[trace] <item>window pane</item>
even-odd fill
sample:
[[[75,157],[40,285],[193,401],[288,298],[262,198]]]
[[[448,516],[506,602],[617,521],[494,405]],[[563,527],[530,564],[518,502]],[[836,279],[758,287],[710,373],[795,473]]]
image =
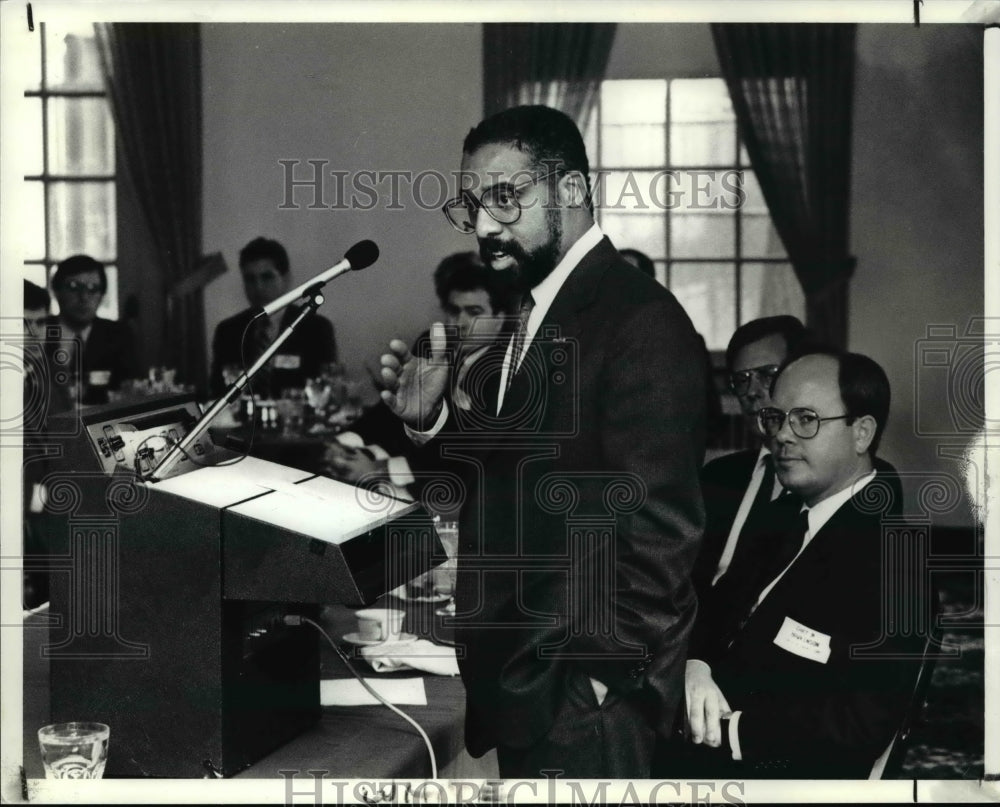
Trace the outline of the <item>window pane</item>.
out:
[[[600,163],[605,166],[642,167],[663,165],[666,152],[665,132],[663,125],[635,124],[620,125],[620,124],[601,126],[601,144]]]
[[[663,80],[621,80],[602,82],[601,97],[601,124],[646,123],[664,123],[666,119],[666,92],[667,82]]]
[[[595,203],[603,210],[614,212],[628,211],[637,212],[662,212],[670,202],[669,190],[664,183],[666,178],[661,172],[643,171],[602,171],[599,178],[595,176],[592,187]]]
[[[25,257],[29,259],[42,260],[46,258],[44,185],[41,181],[25,181],[22,186],[23,194],[18,206],[23,210],[20,220],[24,229],[19,228],[18,236],[24,239],[25,249]]]
[[[23,275],[25,279],[43,288],[48,289],[48,279],[46,269],[44,265],[34,264],[25,264]]]
[[[741,141],[740,148],[740,166],[747,166],[751,165],[749,157],[745,147]]]
[[[50,98],[49,103],[49,172],[56,175],[76,175],[85,174],[108,175],[114,173],[114,138],[113,125],[107,101],[99,98]]]
[[[24,160],[23,171],[24,175],[41,175],[43,170],[42,103],[41,99],[35,98],[25,99],[27,114],[23,120],[19,121],[19,135],[17,139],[17,148],[21,150]]]
[[[97,311],[97,315],[104,318],[115,320],[119,318],[119,312],[120,308],[118,296],[118,270],[116,266],[110,265],[106,265],[105,269],[107,277],[108,285],[107,291]]]
[[[708,350],[724,350],[735,328],[735,267],[728,263],[676,264],[671,265],[670,288],[690,316],[697,331],[705,338]]]
[[[741,208],[743,212],[752,214],[769,213],[763,194],[756,176],[755,172],[751,170],[742,170],[742,186],[745,196],[745,200]]]
[[[662,213],[627,213],[602,211],[600,215],[600,227],[618,249],[632,248],[640,250],[655,260],[665,255],[665,224]]]
[[[783,243],[768,215],[744,215],[742,219],[742,258],[785,258],[786,254]]]
[[[57,260],[79,253],[85,253],[99,260],[113,259],[116,253],[115,222],[115,191],[113,182],[79,182],[73,183],[55,182],[50,184],[49,215],[51,256]]]
[[[672,124],[682,122],[731,122],[735,119],[729,94],[723,79],[703,79],[675,79],[670,82],[670,119]]]
[[[788,263],[774,264],[744,263],[741,268],[741,309],[740,316],[741,324],[760,317],[789,314],[805,319],[805,300],[799,281]]]
[[[672,123],[670,130],[670,164],[675,165],[732,165],[735,157],[736,139],[734,123]]]
[[[46,46],[46,80],[48,89],[101,90],[103,85],[97,48],[92,23],[78,23],[74,25],[60,24],[45,24]]]
[[[735,215],[731,212],[727,215],[720,215],[716,213],[681,213],[680,209],[672,211],[670,226],[671,258],[735,257]]]
[[[25,62],[19,71],[24,90],[37,90],[41,88],[41,39],[40,35],[28,36],[24,42]]]

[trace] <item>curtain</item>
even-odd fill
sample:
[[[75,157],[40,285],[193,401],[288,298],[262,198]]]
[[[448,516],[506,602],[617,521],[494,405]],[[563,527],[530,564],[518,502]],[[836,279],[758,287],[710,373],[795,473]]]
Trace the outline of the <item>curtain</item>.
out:
[[[806,297],[807,322],[818,338],[835,346],[846,347],[849,280],[856,262],[848,251],[850,152],[855,52],[855,24],[713,24],[712,31],[721,67],[734,107],[740,133],[777,230],[783,242]]]
[[[160,259],[159,274],[167,308],[164,324],[167,363],[178,370],[177,379],[202,386],[206,377],[205,327],[200,264],[202,216],[202,187],[201,51],[199,25],[190,23],[112,23],[95,25],[99,50],[116,130],[119,161],[134,183],[143,217],[148,224]],[[126,266],[119,271],[137,270]]]
[[[585,129],[605,71],[615,32],[615,24],[566,23],[488,23],[483,25],[484,81],[484,113],[488,116],[509,107],[524,104],[543,104],[563,111],[576,121],[581,131]]]

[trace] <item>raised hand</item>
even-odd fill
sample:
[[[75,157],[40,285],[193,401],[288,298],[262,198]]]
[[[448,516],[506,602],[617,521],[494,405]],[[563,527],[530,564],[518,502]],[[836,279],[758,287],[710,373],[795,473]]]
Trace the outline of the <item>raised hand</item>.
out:
[[[403,341],[394,338],[389,344],[390,353],[382,354],[380,375],[385,388],[380,393],[382,399],[403,422],[417,430],[425,430],[431,426],[440,413],[443,397],[449,380],[449,366],[446,359],[446,339],[443,323],[435,322],[431,329],[431,356],[429,360],[414,356]]]

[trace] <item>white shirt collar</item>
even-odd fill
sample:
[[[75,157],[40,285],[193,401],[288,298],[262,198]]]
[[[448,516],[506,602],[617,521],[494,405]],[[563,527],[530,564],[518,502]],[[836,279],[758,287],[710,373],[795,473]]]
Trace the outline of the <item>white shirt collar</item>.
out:
[[[824,526],[840,507],[872,481],[876,475],[876,470],[872,471],[845,488],[827,497],[808,509],[809,533],[810,540]]]
[[[569,276],[586,254],[602,240],[603,234],[596,221],[570,248],[554,270],[531,290],[535,305],[529,320],[529,333],[534,333],[530,325],[534,322],[540,323],[561,288]]]
[[[560,289],[585,255],[601,241],[604,236],[596,221],[571,247],[550,274],[531,290],[534,305],[528,318],[525,335],[518,366],[523,359],[533,339]],[[496,411],[499,412],[503,403],[508,375],[511,371],[510,365],[511,361],[513,340],[508,345],[504,360]]]

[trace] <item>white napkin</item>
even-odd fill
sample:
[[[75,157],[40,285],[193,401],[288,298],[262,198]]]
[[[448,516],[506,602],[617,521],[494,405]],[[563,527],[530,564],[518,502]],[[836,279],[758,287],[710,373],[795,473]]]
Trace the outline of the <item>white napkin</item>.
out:
[[[390,641],[360,648],[361,654],[371,665],[376,672],[390,672],[400,670],[413,669],[439,675],[455,676],[459,674],[455,650],[451,647],[444,647],[423,639],[409,639],[411,640]]]

